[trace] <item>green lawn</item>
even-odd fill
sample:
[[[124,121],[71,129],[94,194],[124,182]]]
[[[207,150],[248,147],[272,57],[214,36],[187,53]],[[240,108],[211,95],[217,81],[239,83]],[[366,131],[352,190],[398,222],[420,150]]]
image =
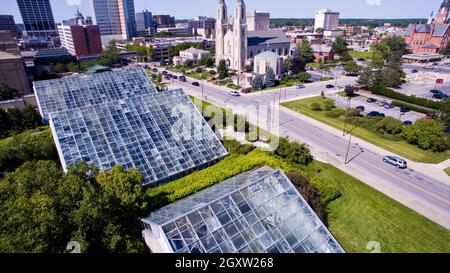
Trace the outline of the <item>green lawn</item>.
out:
[[[446,175],[450,176],[450,167],[448,169],[447,167],[444,171],[448,174]]]
[[[439,153],[423,150],[416,146],[408,143],[406,141],[400,140],[399,141],[386,139],[371,131],[363,128],[358,127],[353,131],[353,135],[373,144],[397,154],[408,159],[418,162],[437,164],[450,158],[450,151]],[[315,119],[338,129],[343,130],[344,126],[344,122],[343,117],[339,118],[332,118],[325,115],[325,111],[313,111],[310,106],[313,102],[322,102],[323,100],[320,96],[308,99],[284,103],[283,106]]]
[[[372,54],[369,50],[368,52],[364,51],[349,51],[350,56],[355,59],[362,58],[366,59],[370,59],[372,55]]]

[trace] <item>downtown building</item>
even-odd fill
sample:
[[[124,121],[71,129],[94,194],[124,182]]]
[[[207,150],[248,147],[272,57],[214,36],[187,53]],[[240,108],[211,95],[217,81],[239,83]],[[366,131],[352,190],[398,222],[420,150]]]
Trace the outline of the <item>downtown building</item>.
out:
[[[136,13],[136,27],[138,34],[153,35],[155,32],[155,28],[154,26],[152,13],[147,10],[144,10],[141,12]]]
[[[107,45],[110,40],[123,40],[132,39],[136,34],[136,20],[135,15],[134,0],[90,0],[90,5],[93,12],[93,24],[99,26],[103,46]]]
[[[14,18],[12,15],[0,15],[0,31],[6,31],[10,32],[13,37],[17,38],[19,37],[17,27],[15,23]]]
[[[26,36],[32,38],[41,38],[45,39],[57,36],[57,31],[51,6],[49,0],[17,0],[18,5],[24,25]]]
[[[340,13],[338,12],[333,11],[329,9],[321,9],[316,12],[315,17],[315,24],[314,29],[315,33],[318,29],[322,29],[324,37],[329,37],[331,38],[344,35],[344,31],[338,29],[339,23],[339,19]]]
[[[445,0],[440,7],[438,12],[435,18],[431,15],[427,23],[428,24],[410,24],[407,28],[403,35],[408,49],[414,54],[420,54],[415,57],[419,58],[421,54],[435,55],[443,53],[449,41],[450,31],[450,25],[448,22],[448,18],[450,10],[450,1]]]
[[[270,26],[270,13],[266,13],[253,11],[247,14],[247,30],[250,31],[262,31],[269,30]]]
[[[79,58],[82,57],[98,55],[103,51],[101,40],[100,30],[98,26],[90,24],[90,20],[86,20],[82,14],[78,10],[76,16],[74,19],[64,21],[62,24],[57,26],[61,42],[61,46],[67,49],[69,53]]]

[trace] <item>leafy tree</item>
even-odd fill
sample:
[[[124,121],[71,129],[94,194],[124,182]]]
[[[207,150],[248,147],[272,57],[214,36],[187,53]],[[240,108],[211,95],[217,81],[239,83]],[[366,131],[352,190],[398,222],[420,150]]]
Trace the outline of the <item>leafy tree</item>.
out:
[[[183,64],[184,64],[185,67],[190,68],[194,65],[193,61],[188,59],[189,60],[185,60]]]
[[[344,67],[344,71],[351,74],[358,74],[360,70],[360,68],[356,62],[352,60],[352,61],[347,62],[345,66]]]
[[[9,135],[10,127],[10,123],[8,117],[8,115],[6,111],[0,108],[0,139]]]
[[[15,108],[11,109],[10,109],[7,111],[9,124],[10,124],[10,128],[13,134],[22,132],[23,126],[23,116],[21,111]]]
[[[357,83],[359,87],[369,89],[373,86],[374,82],[375,74],[372,68],[368,66],[369,67],[364,67],[360,73]]]
[[[251,86],[252,84],[252,88],[256,90],[260,90],[264,88],[264,82],[262,76],[258,75],[256,75],[252,81]]]
[[[303,39],[299,49],[299,57],[303,65],[304,63],[305,65],[314,61],[314,59],[315,59],[313,50],[311,46],[311,42],[309,40],[305,39]]]
[[[336,108],[335,102],[332,100],[325,100],[323,103],[324,107],[326,111],[329,111],[335,108]]]
[[[383,53],[377,50],[373,50],[372,53],[371,63],[371,67],[374,69],[383,69],[385,65],[385,61],[383,57]]]
[[[200,65],[203,65],[207,67],[213,67],[214,65],[214,59],[210,58],[212,57],[206,56],[204,57],[202,57],[200,61]]]
[[[248,63],[245,67],[245,69],[248,73],[249,72],[253,71],[253,66],[249,64]]]
[[[383,72],[383,84],[386,86],[393,87],[397,87],[401,85],[403,80],[404,75],[396,69],[390,68],[386,68]]]
[[[310,78],[311,80],[311,75],[309,73],[305,72],[301,72],[297,74],[297,77],[299,81],[304,83],[305,82],[309,80]]]
[[[340,61],[344,62],[345,63],[352,61],[353,61],[353,59],[349,53],[350,52],[347,52],[343,53],[340,57]]]
[[[305,71],[306,64],[302,62],[302,61],[299,56],[298,52],[295,52],[293,57],[290,60],[290,69],[292,73],[292,74],[296,75],[300,73]]]
[[[409,143],[416,144],[421,148],[425,150],[431,150],[436,152],[440,152],[445,151],[450,148],[450,141],[449,136],[444,133],[444,128],[443,124],[435,120],[422,119],[417,121],[414,125],[406,127],[403,130],[402,135]]]
[[[9,87],[9,86],[2,84],[0,84],[0,101],[2,100],[6,100],[13,99],[18,95],[18,91]]]
[[[266,73],[265,78],[265,85],[268,87],[274,87],[276,84],[276,78],[274,72],[272,68],[269,68]]]
[[[59,64],[55,64],[54,67],[55,72],[59,73],[63,73],[68,71],[66,65],[61,63],[57,63]]]
[[[285,138],[280,138],[278,147],[275,151],[275,154],[283,158],[284,158],[293,163],[303,165],[307,165],[313,161],[313,157],[310,152],[309,148],[305,144],[301,144],[297,142],[289,142],[289,140]]]
[[[70,72],[77,73],[81,72],[81,70],[80,66],[74,63],[69,63],[67,66],[67,70]]]
[[[403,130],[403,126],[402,122],[394,118],[390,117],[383,117],[377,124],[376,131],[381,134],[394,134],[392,135],[400,134]]]
[[[344,37],[338,35],[332,45],[332,48],[335,53],[336,54],[342,57],[345,53],[348,53],[348,43]]]
[[[315,31],[315,32],[320,34],[324,33],[324,29],[322,28],[317,28]]]
[[[346,87],[345,85],[344,92],[345,92],[347,97],[354,97],[358,94],[355,92],[357,92],[359,88],[354,86],[348,85]]]
[[[117,41],[113,39],[114,40],[112,40],[108,42],[107,51],[116,52],[118,52],[118,49],[116,45],[117,45]]]
[[[229,76],[228,67],[227,69],[226,61],[224,60],[220,60],[218,67],[217,66],[218,79],[222,80]]]
[[[30,106],[26,106],[22,111],[22,130],[27,130],[36,128],[43,125],[42,117],[40,115],[36,110],[35,108]]]
[[[318,102],[313,102],[311,105],[311,109],[315,111],[322,111],[322,107],[320,103]]]

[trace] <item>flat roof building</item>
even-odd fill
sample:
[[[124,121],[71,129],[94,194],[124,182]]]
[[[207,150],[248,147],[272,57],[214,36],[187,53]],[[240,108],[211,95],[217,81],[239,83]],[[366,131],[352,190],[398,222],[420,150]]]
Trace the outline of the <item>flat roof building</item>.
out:
[[[265,13],[253,11],[253,12],[247,14],[247,30],[250,31],[269,30],[270,26],[270,13]]]
[[[143,236],[148,247],[155,253],[331,253],[344,253],[343,249],[282,171],[264,167],[256,170],[241,174],[186,198],[171,204],[152,213],[147,217],[141,220],[143,228]]]
[[[100,54],[103,51],[99,27],[96,25],[63,25],[58,25],[58,31],[61,41],[61,46],[67,49],[69,53],[78,57],[82,57],[96,55]]]
[[[13,89],[15,89],[21,94],[30,92],[30,87],[28,83],[27,77],[22,59],[20,55],[14,55],[6,52],[0,51],[0,83],[5,85]]]
[[[341,13],[332,11],[329,9],[323,9],[318,11],[317,10],[315,17],[315,25],[314,30],[321,29],[325,31],[333,31],[338,29],[339,23],[339,18],[340,14]]]

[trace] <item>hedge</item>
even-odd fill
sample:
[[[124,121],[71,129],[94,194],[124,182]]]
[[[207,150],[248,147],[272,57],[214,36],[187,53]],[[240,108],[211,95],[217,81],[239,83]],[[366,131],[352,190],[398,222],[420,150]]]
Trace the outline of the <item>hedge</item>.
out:
[[[412,104],[399,101],[396,100],[392,102],[393,105],[399,107],[406,107],[416,112],[423,113],[423,114],[427,114],[435,112],[434,110],[425,108],[417,105]]]
[[[394,91],[385,87],[379,86],[374,87],[370,90],[374,94],[379,95],[398,100],[416,105],[434,109],[438,110],[442,108],[442,103],[440,102],[435,101],[419,97],[414,96],[410,96],[397,92]]]

